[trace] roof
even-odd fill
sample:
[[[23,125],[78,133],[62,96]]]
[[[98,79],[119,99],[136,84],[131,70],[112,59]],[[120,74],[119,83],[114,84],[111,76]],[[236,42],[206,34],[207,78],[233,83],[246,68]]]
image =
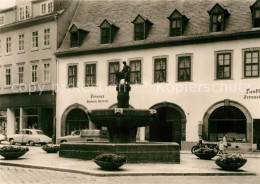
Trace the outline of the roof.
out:
[[[111,48],[133,46],[143,44],[148,44],[179,40],[186,40],[191,38],[207,36],[208,35],[226,35],[231,33],[256,31],[252,29],[252,15],[250,7],[257,1],[255,0],[173,0],[140,0],[136,1],[132,0],[82,0],[79,5],[74,18],[71,24],[79,24],[89,31],[88,35],[85,39],[81,47],[70,48],[70,35],[67,34],[62,45],[57,53],[80,51],[97,50],[106,48],[111,49]],[[212,33],[210,31],[210,18],[208,13],[217,3],[231,14],[226,21],[225,31]],[[176,8],[181,14],[186,16],[189,20],[183,36],[169,37],[169,20],[168,18]],[[134,41],[134,26],[132,22],[137,16],[139,14],[143,16],[153,23],[148,36],[146,40]],[[109,44],[100,44],[100,24],[106,19],[111,21],[120,28],[115,37],[113,43]]]

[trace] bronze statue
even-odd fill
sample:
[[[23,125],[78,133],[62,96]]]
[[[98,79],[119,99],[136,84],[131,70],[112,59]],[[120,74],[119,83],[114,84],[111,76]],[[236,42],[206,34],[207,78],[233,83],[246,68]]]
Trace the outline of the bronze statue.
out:
[[[131,68],[130,66],[126,64],[126,61],[123,61],[124,66],[123,67],[122,71],[120,72],[118,72],[116,73],[117,83],[120,84],[120,80],[123,79],[124,79],[124,83],[127,84],[129,84],[130,80],[130,76]]]

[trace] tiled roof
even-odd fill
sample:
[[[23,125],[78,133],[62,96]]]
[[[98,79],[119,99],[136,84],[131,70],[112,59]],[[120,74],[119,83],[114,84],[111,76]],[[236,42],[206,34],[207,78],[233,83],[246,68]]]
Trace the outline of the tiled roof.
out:
[[[136,45],[178,40],[217,34],[226,34],[231,33],[252,31],[252,14],[250,8],[250,6],[254,4],[256,0],[137,0],[82,0],[79,5],[78,9],[71,24],[78,24],[83,25],[90,32],[81,46],[82,47],[70,48],[70,36],[68,33],[58,52],[81,51],[96,50],[106,48],[112,48]],[[208,12],[217,3],[229,12],[230,14],[226,22],[225,31],[216,33],[212,33],[209,31],[210,23],[210,18]],[[169,37],[169,22],[168,18],[176,8],[181,14],[186,16],[189,20],[183,36]],[[139,13],[153,23],[148,36],[146,40],[134,41],[134,26],[132,22]],[[110,20],[120,28],[117,33],[112,44],[101,44],[100,39],[100,29],[99,25],[106,19]]]

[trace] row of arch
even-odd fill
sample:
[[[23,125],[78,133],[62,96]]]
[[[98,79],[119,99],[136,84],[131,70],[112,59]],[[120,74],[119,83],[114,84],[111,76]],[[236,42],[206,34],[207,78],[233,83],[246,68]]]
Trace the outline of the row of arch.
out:
[[[205,113],[203,118],[202,133],[202,139],[210,141],[217,141],[216,131],[229,131],[235,127],[240,127],[236,131],[243,136],[244,136],[247,142],[252,142],[252,125],[253,121],[251,116],[249,112],[246,107],[239,103],[234,101],[228,100],[224,100],[216,103],[209,107]],[[145,128],[145,139],[150,141],[169,142],[176,142],[180,143],[186,139],[186,115],[183,109],[179,106],[175,104],[168,102],[161,102],[150,107],[150,109],[156,109],[158,113],[158,117],[156,122]],[[88,109],[84,106],[80,104],[75,103],[67,108],[63,113],[61,119],[61,136],[68,135],[72,131],[76,129],[82,129],[89,128],[89,121],[87,113]],[[117,105],[115,104],[109,107],[114,109]]]

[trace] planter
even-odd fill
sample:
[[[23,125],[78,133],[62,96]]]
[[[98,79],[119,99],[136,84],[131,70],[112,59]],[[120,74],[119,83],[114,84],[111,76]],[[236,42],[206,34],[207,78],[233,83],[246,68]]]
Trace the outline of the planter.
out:
[[[0,148],[0,155],[4,157],[6,159],[16,159],[22,156],[27,152],[29,151],[29,149],[25,147],[8,146],[7,146],[4,146]]]
[[[42,149],[48,153],[57,153],[59,151],[60,147],[59,145],[47,145],[49,144],[42,146]]]
[[[216,161],[215,163],[224,170],[231,171],[235,171],[242,167],[244,164],[245,166],[246,160],[245,162],[241,162],[239,163],[235,162],[231,163],[233,162],[228,162]]]
[[[198,158],[202,159],[209,160],[216,156],[216,153],[215,152],[212,152],[208,153],[194,153]]]
[[[125,162],[118,163],[114,163],[102,161],[99,161],[95,159],[92,160],[103,169],[106,170],[116,170],[124,164]]]

